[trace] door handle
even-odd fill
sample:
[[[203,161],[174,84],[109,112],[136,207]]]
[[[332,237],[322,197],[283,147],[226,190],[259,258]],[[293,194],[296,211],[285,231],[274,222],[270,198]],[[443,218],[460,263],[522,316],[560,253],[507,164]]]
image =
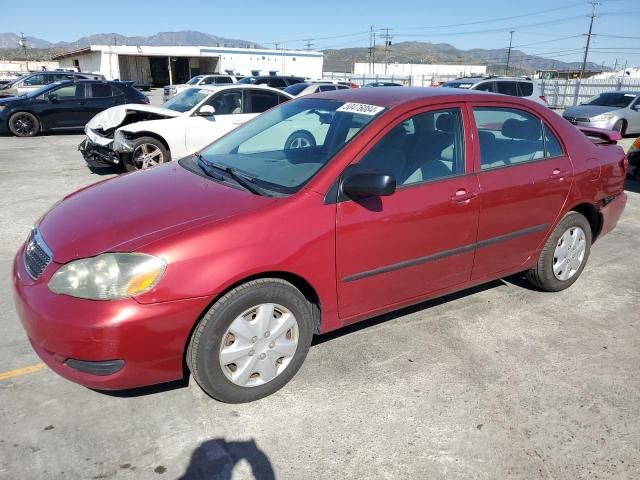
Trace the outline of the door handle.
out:
[[[556,168],[555,168],[549,176],[549,178],[559,178],[563,177],[566,173],[567,172],[560,169]]]
[[[451,201],[455,203],[467,203],[473,198],[477,197],[477,193],[470,192],[463,188],[456,190],[455,195],[451,197]]]

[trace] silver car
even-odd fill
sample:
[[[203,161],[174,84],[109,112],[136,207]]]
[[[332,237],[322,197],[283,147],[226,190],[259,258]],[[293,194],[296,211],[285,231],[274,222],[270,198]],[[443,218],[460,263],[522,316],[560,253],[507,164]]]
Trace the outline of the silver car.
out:
[[[640,91],[613,91],[599,94],[591,98],[586,102],[574,107],[564,110],[563,117],[575,125],[619,131],[623,135],[640,133]]]
[[[237,83],[236,77],[232,75],[218,74],[205,74],[201,75],[198,75],[192,78],[185,84],[180,84],[168,85],[163,88],[163,101],[165,102],[174,96],[189,88],[200,86],[209,85],[213,86]]]

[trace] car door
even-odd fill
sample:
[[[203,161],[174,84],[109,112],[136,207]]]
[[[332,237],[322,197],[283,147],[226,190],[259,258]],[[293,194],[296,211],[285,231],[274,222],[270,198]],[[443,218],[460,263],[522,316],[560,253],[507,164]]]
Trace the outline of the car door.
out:
[[[363,313],[382,309],[428,295],[469,281],[473,262],[479,212],[478,181],[467,160],[470,144],[465,134],[466,112],[458,105],[453,104],[416,110],[403,116],[385,128],[345,171],[343,178],[357,171],[372,170],[394,175],[398,186],[396,192],[389,196],[358,199],[344,198],[338,201],[336,209],[336,267],[340,317],[348,323]]]
[[[194,114],[185,119],[185,142],[187,151],[192,152],[197,151],[235,128],[249,119],[252,116],[244,112],[244,98],[242,89],[226,89],[216,93],[207,99]],[[212,106],[214,110],[214,115],[200,115],[199,111],[204,105]]]
[[[474,104],[472,108],[478,142],[476,165],[481,192],[478,243],[472,276],[474,280],[515,271],[531,257],[548,235],[567,199],[573,178],[573,166],[557,136],[549,126],[534,113],[521,106]]]
[[[98,83],[87,83],[86,87],[88,90],[85,105],[87,116],[91,118],[96,114],[108,108],[124,103],[125,96],[120,90],[116,91],[110,84],[100,82]]]
[[[83,127],[91,117],[91,114],[87,111],[85,103],[85,85],[82,83],[68,83],[47,92],[43,95],[43,99],[49,103],[43,110],[40,117],[46,129],[56,129],[79,128]]]

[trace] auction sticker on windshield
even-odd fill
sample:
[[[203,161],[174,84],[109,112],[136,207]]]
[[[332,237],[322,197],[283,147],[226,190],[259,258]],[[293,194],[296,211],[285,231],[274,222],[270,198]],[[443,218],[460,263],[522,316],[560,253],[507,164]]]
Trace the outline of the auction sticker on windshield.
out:
[[[336,110],[337,112],[358,113],[360,114],[373,116],[384,110],[384,107],[366,104],[356,103],[346,103],[340,107]]]

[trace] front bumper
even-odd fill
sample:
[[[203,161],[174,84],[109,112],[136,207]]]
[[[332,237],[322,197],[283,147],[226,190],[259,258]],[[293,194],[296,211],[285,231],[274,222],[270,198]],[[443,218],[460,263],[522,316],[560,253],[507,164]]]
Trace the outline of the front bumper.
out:
[[[23,262],[24,245],[16,255],[13,268],[13,280],[15,305],[22,324],[35,351],[48,366],[62,377],[90,388],[105,390],[119,390],[166,382],[183,378],[183,356],[191,330],[210,300],[204,297],[168,302],[142,305],[130,298],[116,301],[94,301],[53,294],[48,288],[47,283],[59,265],[53,263],[48,266],[41,277],[35,281],[28,275]],[[95,370],[92,374],[77,365],[92,363],[101,368],[114,361],[120,361],[116,373]]]
[[[579,126],[595,128],[608,130],[612,130],[614,125],[618,119],[615,116],[613,119],[600,121],[594,121],[587,119],[582,119],[578,117],[563,117],[575,126]]]
[[[93,142],[87,137],[78,145],[78,149],[81,153],[86,163],[90,166],[119,165],[123,162],[119,154],[111,149],[111,144],[104,146]]]

